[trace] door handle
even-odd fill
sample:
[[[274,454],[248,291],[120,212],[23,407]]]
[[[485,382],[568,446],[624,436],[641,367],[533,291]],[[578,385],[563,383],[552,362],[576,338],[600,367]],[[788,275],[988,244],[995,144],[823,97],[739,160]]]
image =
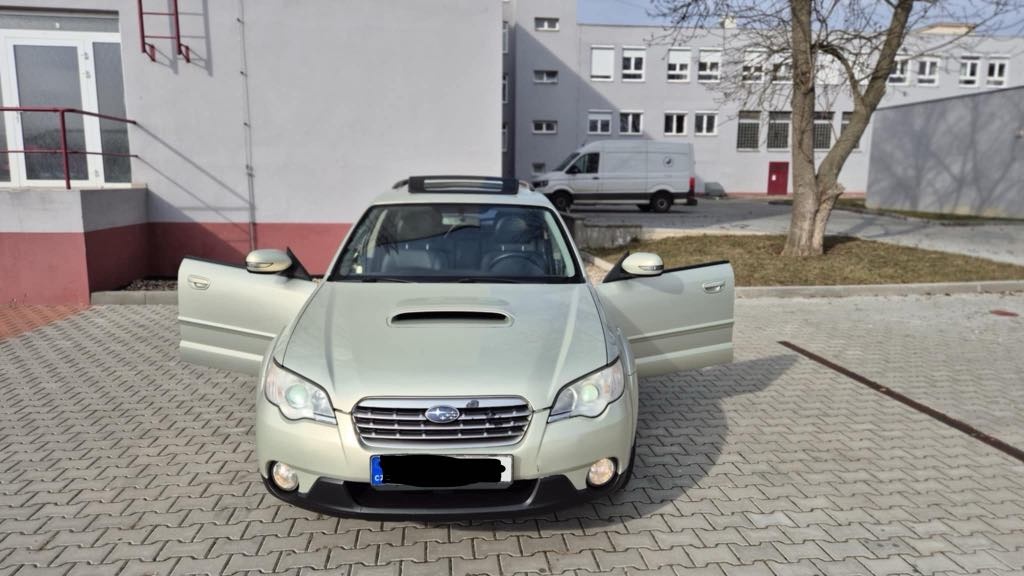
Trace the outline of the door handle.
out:
[[[713,281],[709,282],[706,282],[702,284],[703,289],[706,293],[713,294],[721,292],[724,286],[725,282],[723,281]]]
[[[188,284],[194,289],[199,290],[205,290],[209,288],[210,284],[210,280],[207,278],[195,275],[189,275],[187,279]]]

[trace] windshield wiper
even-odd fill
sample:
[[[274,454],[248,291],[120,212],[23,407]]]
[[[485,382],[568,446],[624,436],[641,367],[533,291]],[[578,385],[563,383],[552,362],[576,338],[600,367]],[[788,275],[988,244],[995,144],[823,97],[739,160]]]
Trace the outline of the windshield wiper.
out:
[[[412,283],[412,281],[400,278],[392,277],[365,277],[360,280],[365,283],[380,282],[407,283]]]
[[[508,278],[484,277],[466,277],[454,281],[457,283],[491,283],[489,282],[498,283],[522,283],[522,281]]]

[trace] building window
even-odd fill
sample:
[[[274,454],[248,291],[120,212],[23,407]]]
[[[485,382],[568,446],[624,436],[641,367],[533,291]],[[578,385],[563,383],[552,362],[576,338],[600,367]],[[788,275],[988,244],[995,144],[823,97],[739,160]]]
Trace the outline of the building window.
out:
[[[916,80],[916,84],[924,86],[937,86],[939,79],[939,59],[935,58],[922,58],[917,61]]]
[[[841,123],[840,138],[844,134],[847,129],[853,114],[852,112],[842,112]],[[854,144],[854,149],[860,149],[860,139]]]
[[[770,112],[769,115],[767,133],[767,148],[770,150],[783,150],[789,148],[789,137],[791,116],[791,112]]]
[[[698,55],[698,82],[719,82],[721,74],[721,50],[705,50],[701,49]]]
[[[687,114],[684,112],[666,112],[664,119],[664,134],[668,136],[677,136],[686,135],[686,124]]]
[[[831,148],[832,142],[832,124],[834,116],[833,112],[815,112],[813,126],[813,146],[815,150],[827,150]]]
[[[744,54],[744,59],[741,72],[741,78],[743,82],[760,83],[764,81],[764,72],[766,56],[765,51],[755,50],[747,50]]]
[[[596,135],[607,134],[611,133],[612,112],[608,111],[588,111],[588,134]]]
[[[897,57],[894,61],[892,70],[887,80],[888,84],[893,85],[906,85],[909,81],[909,60],[905,58]]]
[[[535,25],[535,30],[540,31],[559,31],[559,19],[550,17],[538,17],[534,19]]]
[[[534,70],[534,83],[543,84],[554,84],[558,83],[558,70]]]
[[[502,27],[502,39],[503,53],[508,55],[509,51],[509,37],[510,33],[509,22],[503,20]]]
[[[738,116],[737,131],[737,150],[759,150],[760,134],[759,134],[761,118],[761,111],[740,111]]]
[[[638,135],[642,134],[643,128],[643,112],[628,112],[624,111],[619,113],[620,126],[619,127],[619,134],[624,135]]]
[[[502,151],[507,153],[508,147],[508,123],[503,121],[502,128]]]
[[[533,133],[538,134],[557,134],[557,121],[551,120],[533,120]]]
[[[1001,87],[1007,85],[1007,78],[1008,60],[1005,58],[990,58],[987,65],[986,86]]]
[[[610,81],[614,80],[614,69],[615,49],[612,47],[591,47],[591,80],[598,81]]]
[[[959,86],[971,87],[978,86],[979,69],[980,65],[980,59],[976,56],[964,56],[960,59],[959,82]]]
[[[681,49],[673,48],[668,50],[667,65],[667,80],[670,82],[688,82],[690,78],[690,67],[691,53],[689,49]]]
[[[717,113],[711,112],[697,112],[694,117],[695,123],[694,135],[704,135],[708,136],[717,134]]]
[[[792,66],[789,53],[775,55],[772,59],[771,68],[771,81],[774,83],[788,83],[792,82]]]
[[[644,80],[645,74],[645,69],[646,49],[638,48],[623,48],[622,54],[622,80],[639,82]]]
[[[507,73],[503,74],[502,83],[502,102],[507,104],[509,101],[509,77]]]

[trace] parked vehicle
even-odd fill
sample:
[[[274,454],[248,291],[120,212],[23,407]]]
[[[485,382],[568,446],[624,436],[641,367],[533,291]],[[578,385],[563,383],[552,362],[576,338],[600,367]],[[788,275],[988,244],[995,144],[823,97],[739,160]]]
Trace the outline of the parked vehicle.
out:
[[[695,163],[693,147],[691,143],[675,143],[644,140],[607,140],[589,143],[574,152],[553,170],[537,177],[532,182],[535,188],[545,194],[559,211],[567,211],[576,202],[618,203],[643,201],[636,205],[643,211],[667,212],[677,200],[696,206],[695,187]]]
[[[605,495],[627,484],[634,466],[639,377],[731,362],[734,295],[733,268],[722,262],[665,271],[658,255],[638,252],[622,259],[601,285],[591,285],[564,222],[544,196],[511,178],[412,177],[376,199],[348,234],[322,282],[312,281],[290,251],[255,250],[242,268],[187,257],[179,269],[180,350],[184,361],[259,375],[256,408],[256,456],[267,490],[282,500],[320,513],[373,518],[443,519],[533,514]]]

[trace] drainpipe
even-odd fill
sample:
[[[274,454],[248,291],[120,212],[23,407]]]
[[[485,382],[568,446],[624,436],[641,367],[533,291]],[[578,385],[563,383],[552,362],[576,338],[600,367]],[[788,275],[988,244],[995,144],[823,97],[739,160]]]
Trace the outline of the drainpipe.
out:
[[[238,0],[238,15],[236,19],[239,25],[240,53],[240,76],[242,80],[243,104],[243,123],[245,158],[245,167],[247,186],[249,211],[248,220],[249,242],[250,251],[256,250],[256,236],[255,227],[256,213],[254,187],[253,151],[252,134],[250,96],[247,61],[244,0]]]

